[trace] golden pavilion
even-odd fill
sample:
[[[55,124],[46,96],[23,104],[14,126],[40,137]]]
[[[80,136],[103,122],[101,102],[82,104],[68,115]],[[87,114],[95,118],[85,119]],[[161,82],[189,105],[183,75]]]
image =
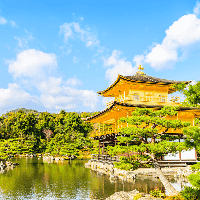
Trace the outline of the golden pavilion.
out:
[[[112,145],[112,146],[117,144],[117,136],[119,136],[118,128],[128,126],[128,124],[119,122],[119,118],[124,117],[129,117],[136,107],[145,108],[151,108],[155,110],[160,109],[165,106],[179,106],[178,116],[170,117],[167,119],[187,121],[194,125],[194,119],[200,116],[200,108],[182,107],[180,103],[180,97],[173,97],[169,99],[168,95],[177,91],[171,87],[174,84],[182,82],[187,84],[191,81],[178,81],[162,79],[146,75],[142,72],[143,68],[139,66],[140,71],[133,76],[126,76],[118,75],[117,79],[111,86],[104,90],[97,93],[104,97],[113,97],[115,100],[107,104],[107,108],[101,112],[96,115],[86,119],[87,122],[91,122],[94,126],[94,130],[91,135],[92,139],[99,140],[100,147],[103,148],[108,145]],[[178,135],[176,134],[181,134],[183,135],[180,129],[175,130],[172,128],[167,131],[168,134]],[[191,154],[185,157],[191,157]],[[196,159],[196,152],[195,157]]]

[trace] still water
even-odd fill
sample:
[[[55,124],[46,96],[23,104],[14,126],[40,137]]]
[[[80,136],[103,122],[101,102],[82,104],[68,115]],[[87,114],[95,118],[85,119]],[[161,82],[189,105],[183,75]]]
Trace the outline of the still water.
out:
[[[74,160],[71,162],[68,161],[56,162],[50,164],[43,162],[43,158],[17,158],[12,160],[12,162],[17,162],[21,164],[12,170],[6,171],[2,174],[0,174],[0,199],[11,199],[15,200],[17,199],[21,200],[26,199],[46,199],[50,200],[59,199],[73,200],[74,199],[78,200],[97,199],[97,200],[104,199],[119,191],[130,191],[136,189],[142,192],[148,192],[156,187],[163,189],[161,182],[157,179],[148,178],[140,179],[136,179],[133,183],[127,182],[119,181],[111,183],[108,175],[102,175],[98,176],[98,173],[84,167],[84,163],[88,161]]]

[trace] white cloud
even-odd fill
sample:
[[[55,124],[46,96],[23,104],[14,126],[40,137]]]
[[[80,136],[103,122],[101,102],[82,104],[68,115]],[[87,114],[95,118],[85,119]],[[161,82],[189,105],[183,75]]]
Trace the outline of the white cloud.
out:
[[[12,27],[17,27],[16,23],[12,20],[10,20],[10,23]]]
[[[33,103],[44,107],[53,111],[63,109],[68,110],[77,108],[81,110],[87,107],[93,110],[96,106],[98,102],[98,95],[92,90],[85,90],[73,88],[82,83],[76,78],[70,78],[66,81],[63,81],[62,77],[49,76],[48,70],[57,67],[56,56],[53,54],[49,54],[33,49],[29,49],[18,54],[16,60],[6,61],[9,65],[9,71],[23,87],[27,89],[32,89],[36,88],[39,93],[38,96],[32,96],[21,89],[19,85],[15,84],[10,84],[8,89],[0,89],[0,103],[4,102],[13,101],[11,104],[20,106],[31,101]],[[19,101],[19,104],[15,103]]]
[[[14,77],[22,77],[20,76],[29,77],[33,77],[41,75],[43,74],[45,70],[50,70],[57,67],[56,57],[55,54],[48,54],[34,49],[30,49],[22,52],[17,55],[17,59],[15,60],[11,60],[7,61],[9,64],[9,73],[13,74]]]
[[[45,107],[49,109],[58,109],[56,108],[63,106],[61,107],[66,107],[68,106],[71,101],[72,103],[73,98],[72,97],[64,96],[60,96],[60,95],[55,97],[55,96],[50,95],[46,94],[42,94],[40,100],[41,102],[44,106]]]
[[[8,85],[8,89],[6,89],[0,88],[0,105],[2,105],[4,107],[16,106],[25,104],[26,103],[32,99],[31,95],[22,90],[18,84],[14,83]]]
[[[73,56],[73,61],[74,63],[78,63],[78,58],[75,56]]]
[[[197,42],[200,42],[200,19],[199,19],[193,14],[188,14],[190,15],[185,15],[178,20],[173,23],[166,32],[166,36],[163,41],[162,44],[157,44],[152,50],[145,58],[145,62],[150,64],[152,67],[157,68],[165,67],[165,63],[166,64],[171,61],[177,61],[178,59],[178,52],[179,48],[187,46]]]
[[[200,2],[197,1],[196,6],[195,6],[193,11],[195,15],[198,15],[199,14],[200,6]]]
[[[56,95],[60,95],[58,94],[62,93],[62,89],[61,86],[62,82],[62,78],[49,77],[47,80],[43,80],[37,83],[36,86],[41,93],[44,94],[49,93],[47,94]]]
[[[58,109],[62,108],[63,109],[74,109],[80,106],[82,107],[84,106],[93,109],[95,108],[98,101],[98,94],[91,90],[80,90],[68,87],[62,86],[60,86],[59,93],[60,94],[50,94],[49,95],[50,91],[46,91],[46,93],[42,93],[41,98],[41,103],[47,108]]]
[[[75,78],[70,78],[64,83],[69,86],[74,86],[82,84],[82,82],[76,78],[74,77]]]
[[[65,42],[67,42],[70,37],[72,37],[72,33],[73,35],[72,30],[71,28],[72,24],[64,23],[64,24],[60,26],[60,33],[64,33],[65,38]]]
[[[95,108],[98,101],[98,97],[97,93],[91,90],[81,90],[81,95],[83,99],[82,98],[83,104],[83,105],[87,107],[91,107],[93,109]]]
[[[185,15],[180,18],[171,25],[165,32],[166,32],[166,36],[163,40],[161,44],[157,44],[156,46],[152,48],[151,52],[146,55],[143,61],[149,64],[153,67],[153,68],[158,69],[169,67],[171,63],[178,61],[180,57],[179,58],[180,51],[185,51],[188,46],[194,44],[198,42],[200,42],[200,20],[197,16],[199,13],[200,4],[198,1],[194,9],[194,14],[191,14]]]
[[[26,39],[22,38],[22,39],[18,37],[15,36],[14,39],[16,39],[18,41],[18,45],[21,49],[22,48],[28,44],[26,43],[28,43]]]
[[[80,23],[71,22],[73,23],[64,23],[64,24],[60,26],[60,33],[63,33],[65,38],[65,42],[66,42],[70,39],[68,38],[73,38],[77,37],[77,38],[81,39],[82,42],[86,43],[87,48],[88,47],[100,44],[96,36],[90,29],[86,29],[86,30],[81,28],[79,24]]]
[[[7,20],[5,18],[1,17],[0,18],[0,24],[6,24],[7,22]]]
[[[142,65],[142,64],[144,60],[144,55],[136,55],[133,60],[133,62],[137,63],[135,65],[137,66]]]
[[[116,79],[118,75],[118,74],[127,76],[130,75],[132,75],[131,76],[135,74],[137,70],[137,69],[136,65],[134,68],[131,63],[131,62],[126,61],[126,59],[125,58],[121,59],[119,59],[121,52],[114,50],[111,56],[107,59],[103,58],[104,62],[104,66],[109,67],[106,72],[106,78],[111,82],[109,83],[113,83]]]

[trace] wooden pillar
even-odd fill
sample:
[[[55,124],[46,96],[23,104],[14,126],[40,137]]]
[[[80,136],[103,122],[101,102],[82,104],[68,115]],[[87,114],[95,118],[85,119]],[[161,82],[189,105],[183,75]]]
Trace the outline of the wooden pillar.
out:
[[[179,156],[181,162],[181,152],[179,150]],[[179,142],[180,144],[180,140],[179,138]]]
[[[104,154],[104,141],[103,143],[102,154]]]
[[[99,156],[100,154],[100,140],[99,142]]]
[[[101,123],[99,123],[99,137],[100,135],[100,129]]]
[[[181,152],[179,150],[179,156],[181,162]]]
[[[195,148],[195,156],[197,162],[197,153]]]

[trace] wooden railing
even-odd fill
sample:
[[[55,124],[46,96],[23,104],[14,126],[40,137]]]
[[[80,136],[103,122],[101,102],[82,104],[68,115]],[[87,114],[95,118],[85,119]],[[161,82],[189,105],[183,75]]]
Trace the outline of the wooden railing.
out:
[[[92,154],[91,157],[92,155],[91,161],[96,161],[104,163],[111,164],[115,162],[119,162],[119,156],[110,157],[112,156],[105,154]]]
[[[163,104],[167,106],[174,105],[176,105],[180,103],[180,97],[171,98],[170,100],[165,96],[161,97],[147,96],[139,97],[139,99],[137,100],[132,97],[132,95],[128,95],[124,98],[115,98],[115,102],[116,101],[123,103],[142,104],[148,103],[149,105],[149,103],[157,105],[157,104],[160,105],[158,104]],[[112,101],[108,103],[107,102],[107,107],[110,107],[112,105],[113,101]]]

